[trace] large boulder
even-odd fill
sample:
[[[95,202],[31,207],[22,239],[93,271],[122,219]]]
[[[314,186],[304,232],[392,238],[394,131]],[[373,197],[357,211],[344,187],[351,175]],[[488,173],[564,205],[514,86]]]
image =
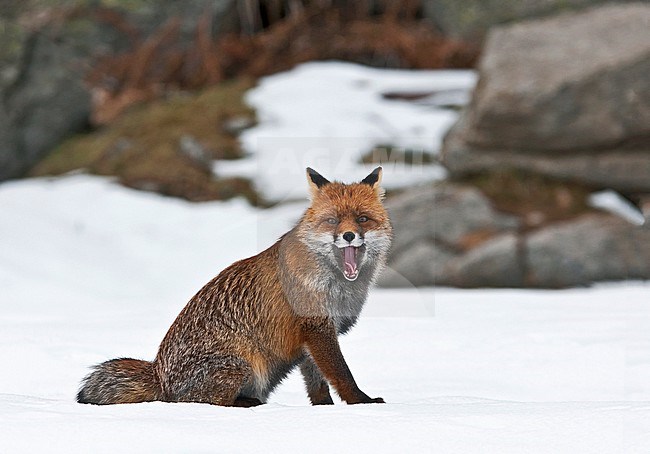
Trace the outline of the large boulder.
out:
[[[18,2],[10,12],[3,10],[0,19],[0,156],[0,180],[21,176],[64,138],[87,127],[91,106],[91,95],[84,83],[85,72],[95,56],[108,51],[116,51],[126,46],[128,40],[121,32],[107,23],[97,20],[93,14],[68,16],[64,11],[43,10],[39,16],[39,7],[28,2]]]
[[[87,124],[87,119],[90,113],[90,93],[86,89],[75,65],[78,61],[72,49],[57,43],[44,34],[38,33],[30,37],[26,45],[30,58],[22,67],[16,83],[8,87],[4,93],[4,108],[7,122],[5,126],[5,136],[0,141],[5,147],[0,152],[0,160],[4,164],[0,169],[0,180],[20,175],[69,134],[83,129]]]
[[[526,234],[504,234],[450,261],[447,265],[446,281],[455,286],[468,287],[514,287],[559,288],[590,285],[596,282],[633,279],[650,279],[650,228],[634,225],[623,219],[604,213],[589,213],[571,220],[556,223]]]
[[[446,35],[467,40],[481,40],[490,28],[497,25],[528,19],[553,15],[570,10],[576,10],[595,5],[612,2],[612,0],[476,0],[426,0],[422,2],[424,15],[430,20]]]
[[[609,5],[547,19],[520,23],[496,29],[489,35],[479,69],[479,82],[470,105],[446,137],[443,149],[443,160],[453,176],[509,167],[566,179],[578,180],[594,187],[612,188],[626,192],[650,192],[650,77],[650,3],[631,3],[622,5]]]
[[[440,183],[416,187],[390,199],[387,205],[394,227],[400,234],[396,236],[393,245],[394,250],[401,250],[415,243],[428,240],[453,250],[466,248],[479,231],[487,235],[518,227],[518,220],[514,217],[496,212],[487,198],[477,189],[469,186],[447,183]],[[415,218],[419,222],[412,222]]]
[[[391,286],[416,286],[451,283],[446,267],[451,261],[490,239],[503,233],[518,230],[519,222],[516,217],[500,213],[494,210],[489,200],[478,190],[472,187],[447,183],[441,183],[413,188],[388,200],[387,205],[395,233],[388,269],[381,278],[380,285]]]
[[[479,287],[522,287],[525,283],[525,267],[522,236],[515,232],[509,232],[490,240],[456,257],[447,264],[445,276],[439,278],[439,282],[455,286],[472,288]]]
[[[526,285],[536,287],[546,287],[555,288],[586,285],[600,281],[634,279],[650,279],[650,226],[635,226],[624,220],[607,214],[594,214],[584,216],[576,220],[555,225],[531,234],[526,241]]]

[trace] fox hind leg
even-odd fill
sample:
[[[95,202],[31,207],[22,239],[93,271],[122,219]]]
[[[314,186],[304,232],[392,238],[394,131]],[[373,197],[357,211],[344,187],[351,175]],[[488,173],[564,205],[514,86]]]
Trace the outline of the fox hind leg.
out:
[[[181,386],[173,393],[175,402],[198,402],[224,406],[230,406],[249,407],[263,403],[257,399],[239,395],[245,384],[252,379],[252,369],[249,363],[241,358],[233,356],[212,356],[193,363],[192,372],[185,378],[180,378]]]
[[[261,405],[264,403],[257,398],[253,397],[248,397],[241,395],[239,395],[235,400],[232,406],[237,407],[252,407],[256,406]]]

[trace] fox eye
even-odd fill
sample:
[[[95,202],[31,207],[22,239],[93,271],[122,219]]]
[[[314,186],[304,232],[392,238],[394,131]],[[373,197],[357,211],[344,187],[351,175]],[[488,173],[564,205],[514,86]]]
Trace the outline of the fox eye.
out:
[[[364,223],[368,221],[368,217],[366,216],[359,216],[357,219],[358,222],[360,223]]]
[[[329,218],[325,221],[329,224],[334,225],[338,223],[338,220],[335,218]]]

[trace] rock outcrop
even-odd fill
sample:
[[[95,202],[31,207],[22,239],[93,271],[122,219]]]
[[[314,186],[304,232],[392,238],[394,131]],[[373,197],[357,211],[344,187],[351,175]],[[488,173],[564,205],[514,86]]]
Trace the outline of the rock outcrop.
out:
[[[526,240],[525,254],[526,258],[526,285],[536,287],[565,287],[585,285],[595,282],[602,281],[632,279],[650,279],[650,226],[635,226],[620,218],[605,214],[593,214],[583,216],[570,222],[560,223],[530,234]]]
[[[590,207],[585,198],[591,190],[613,189],[633,201],[648,215],[650,195],[650,26],[650,3],[631,3],[604,6],[541,20],[523,22],[491,31],[479,67],[479,81],[471,102],[443,142],[443,160],[454,183],[415,189],[388,202],[395,222],[396,241],[388,272],[380,282],[385,285],[449,285],[465,287],[525,287],[556,288],[586,285],[600,281],[628,279],[650,279],[650,221],[641,226]],[[503,218],[486,199],[480,204],[463,203],[469,193],[477,201],[482,195],[467,186],[504,173],[520,179],[519,189],[540,179],[572,187],[582,199],[575,209],[545,217],[545,210],[553,210],[534,195],[526,200],[527,207],[514,218]],[[518,198],[499,193],[501,202]],[[413,234],[414,226],[425,226],[418,236]],[[542,222],[529,222],[532,214]],[[410,200],[419,201],[411,207]]]
[[[389,200],[387,204],[394,225],[395,241],[387,269],[380,279],[380,285],[390,287],[431,286],[436,285],[466,287],[516,287],[559,288],[588,285],[601,281],[632,279],[650,279],[650,220],[640,227],[608,213],[591,210],[567,220],[547,224],[535,229],[526,229],[518,218],[500,213],[492,207],[490,201],[474,188],[451,183],[414,188]]]
[[[84,86],[78,65],[80,61],[72,48],[58,43],[45,33],[35,33],[26,42],[24,51],[27,55],[16,75],[16,81],[3,92],[4,103],[0,107],[0,111],[4,111],[4,127],[0,129],[0,180],[21,175],[67,135],[85,128],[90,111],[90,94]]]
[[[623,5],[610,5],[547,19],[520,23],[492,31],[488,38],[479,69],[479,81],[471,104],[447,136],[443,148],[443,159],[453,177],[505,168],[520,169],[557,178],[579,181],[596,188],[610,188],[627,193],[650,192],[650,58],[650,3],[631,3]]]
[[[486,197],[473,187],[450,184],[437,184],[411,189],[389,200],[387,204],[395,232],[390,263],[382,277],[381,284],[387,286],[420,286],[438,284],[453,284],[448,266],[455,260],[501,234],[518,230],[519,222],[516,217],[500,213],[494,210]]]

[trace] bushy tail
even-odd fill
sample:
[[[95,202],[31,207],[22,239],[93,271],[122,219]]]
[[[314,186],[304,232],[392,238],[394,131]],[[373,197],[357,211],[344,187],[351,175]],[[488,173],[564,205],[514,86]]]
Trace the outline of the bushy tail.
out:
[[[77,402],[82,403],[87,403],[100,405],[143,402],[161,400],[161,389],[156,375],[153,368],[153,363],[145,361],[126,358],[121,358],[107,361],[94,367],[94,371],[84,378],[80,389],[77,395]]]

